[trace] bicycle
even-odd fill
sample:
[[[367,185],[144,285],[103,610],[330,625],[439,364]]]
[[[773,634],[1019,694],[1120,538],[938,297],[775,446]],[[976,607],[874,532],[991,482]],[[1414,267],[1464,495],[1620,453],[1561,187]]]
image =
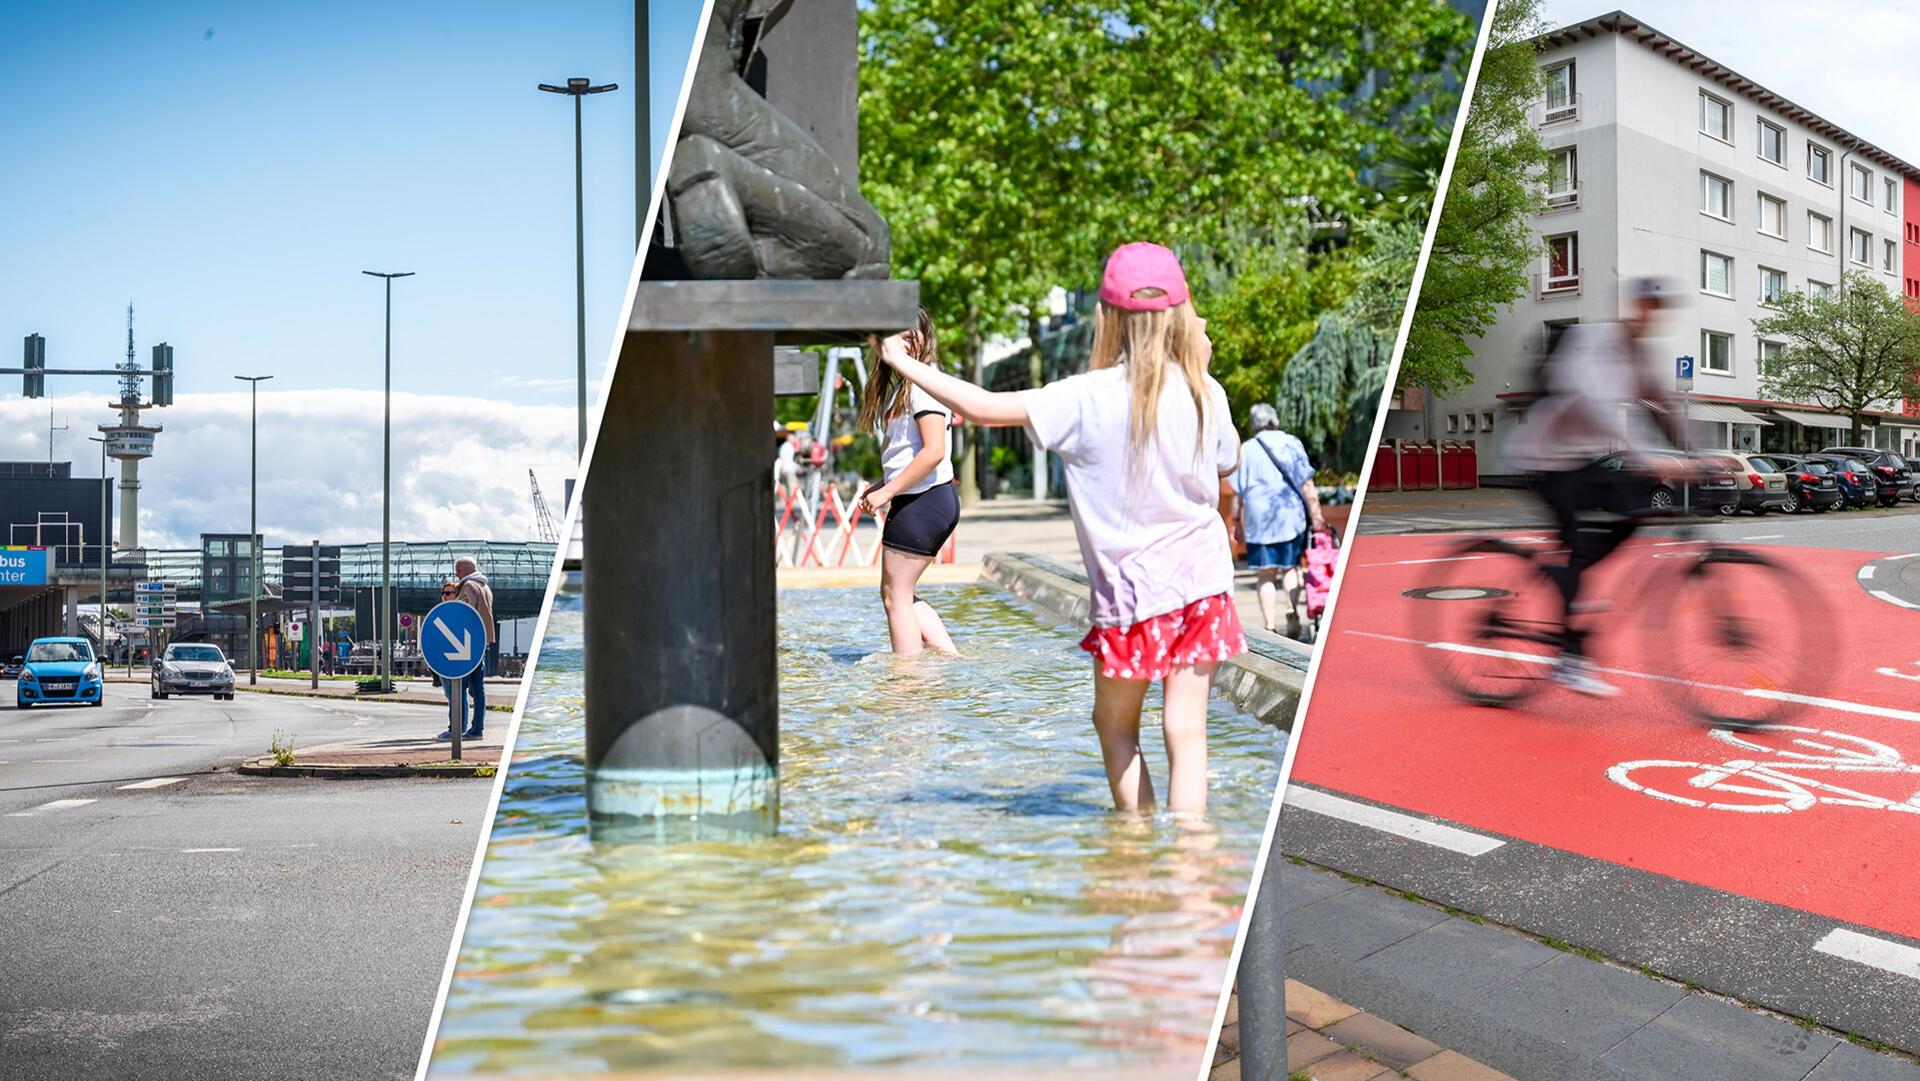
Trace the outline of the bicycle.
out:
[[[1626,673],[1663,687],[1684,711],[1707,723],[1745,728],[1778,722],[1825,685],[1832,652],[1826,606],[1803,573],[1763,552],[1698,538],[1698,526],[1682,521],[1672,540],[1661,542],[1634,603],[1619,608],[1647,621],[1642,670]],[[1466,703],[1496,707],[1512,705],[1540,691],[1561,653],[1576,614],[1561,618],[1562,598],[1538,549],[1553,547],[1555,557],[1566,553],[1554,543],[1525,544],[1497,537],[1476,537],[1462,542],[1439,561],[1430,584],[1416,591],[1416,637],[1433,676]],[[1646,549],[1638,540],[1619,549],[1603,566]]]

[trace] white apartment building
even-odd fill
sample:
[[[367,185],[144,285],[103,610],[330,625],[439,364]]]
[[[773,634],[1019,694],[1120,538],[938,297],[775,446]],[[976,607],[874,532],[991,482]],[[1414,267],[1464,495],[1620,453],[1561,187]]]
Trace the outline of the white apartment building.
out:
[[[1781,291],[1832,289],[1847,270],[1868,271],[1895,293],[1904,291],[1902,238],[1908,182],[1919,170],[1622,12],[1617,12],[1547,33],[1536,41],[1548,92],[1533,116],[1553,154],[1547,209],[1533,220],[1544,247],[1528,290],[1473,347],[1473,383],[1446,400],[1409,393],[1389,417],[1388,438],[1472,440],[1482,477],[1516,472],[1501,461],[1502,436],[1522,420],[1533,367],[1556,325],[1614,319],[1621,310],[1623,281],[1656,275],[1681,284],[1682,304],[1663,316],[1656,352],[1695,357],[1693,424],[1696,447],[1806,450],[1844,441],[1850,421],[1806,404],[1765,401],[1759,383],[1762,365],[1779,344],[1759,338],[1752,326]],[[1920,417],[1901,416],[1899,402],[1889,402],[1866,436],[1877,445],[1911,451],[1920,443]]]

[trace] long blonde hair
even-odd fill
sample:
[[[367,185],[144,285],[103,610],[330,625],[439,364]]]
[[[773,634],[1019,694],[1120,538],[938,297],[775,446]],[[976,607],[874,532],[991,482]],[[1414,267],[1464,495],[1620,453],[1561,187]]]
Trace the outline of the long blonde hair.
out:
[[[875,350],[870,350],[867,382],[863,392],[857,425],[862,430],[882,434],[887,423],[905,414],[910,407],[911,384],[881,358]],[[917,359],[935,368],[939,367],[937,340],[930,314],[922,307],[917,314],[916,324],[907,341],[908,352]]]
[[[1133,311],[1116,308],[1103,303],[1098,306],[1089,368],[1097,371],[1126,362],[1131,393],[1131,445],[1137,452],[1155,438],[1160,397],[1165,384],[1165,365],[1176,364],[1183,373],[1197,414],[1195,458],[1204,453],[1209,407],[1205,378],[1209,354],[1202,325],[1190,301],[1157,311]],[[1142,298],[1164,294],[1155,288],[1136,292]]]

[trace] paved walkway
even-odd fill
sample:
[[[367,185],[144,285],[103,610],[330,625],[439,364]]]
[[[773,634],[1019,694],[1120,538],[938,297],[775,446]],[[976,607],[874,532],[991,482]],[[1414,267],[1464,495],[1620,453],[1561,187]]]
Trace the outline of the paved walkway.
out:
[[[1511,1077],[1294,980],[1286,981],[1288,1078],[1297,1081],[1382,1081],[1407,1078],[1417,1081],[1515,1081]],[[1231,1000],[1207,1081],[1244,1081],[1240,1068],[1236,994]]]

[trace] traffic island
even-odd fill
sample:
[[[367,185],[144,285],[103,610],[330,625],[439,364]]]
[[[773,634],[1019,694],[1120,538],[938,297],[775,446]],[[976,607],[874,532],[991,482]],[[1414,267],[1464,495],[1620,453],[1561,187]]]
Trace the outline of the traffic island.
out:
[[[449,744],[429,737],[414,739],[378,739],[349,741],[292,749],[289,757],[271,753],[246,760],[237,769],[242,775],[347,779],[413,777],[493,777],[498,771],[503,745],[498,737],[464,741],[461,762],[451,761]]]

